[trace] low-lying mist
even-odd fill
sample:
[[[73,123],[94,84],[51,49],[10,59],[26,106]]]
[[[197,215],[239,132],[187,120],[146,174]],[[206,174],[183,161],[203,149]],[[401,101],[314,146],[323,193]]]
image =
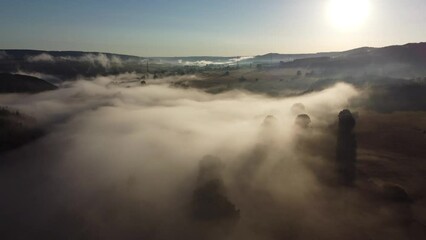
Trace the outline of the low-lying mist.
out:
[[[346,191],[332,187],[336,141],[335,126],[338,114],[358,92],[351,85],[339,84],[322,91],[298,97],[279,99],[235,91],[214,95],[195,90],[172,88],[166,84],[150,85],[128,88],[118,87],[110,77],[100,77],[91,81],[82,80],[67,84],[59,90],[32,95],[9,94],[1,96],[3,104],[33,116],[47,132],[45,136],[32,143],[2,156],[3,165],[0,169],[0,187],[4,190],[0,202],[3,209],[1,223],[3,233],[16,239],[295,239],[368,239],[382,217],[354,191]],[[300,113],[309,115],[311,123],[297,124],[296,118]]]

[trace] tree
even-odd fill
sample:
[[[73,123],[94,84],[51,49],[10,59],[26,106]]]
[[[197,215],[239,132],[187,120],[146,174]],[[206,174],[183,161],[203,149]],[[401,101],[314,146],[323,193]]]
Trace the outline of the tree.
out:
[[[197,187],[193,193],[191,205],[192,215],[197,221],[234,221],[239,219],[239,210],[237,210],[234,204],[227,199],[224,183],[223,184],[221,173],[224,167],[223,163],[219,158],[212,156],[206,156],[200,161],[199,172],[197,182]]]
[[[301,127],[299,128],[304,128],[304,129],[308,128],[310,123],[311,123],[311,117],[310,119],[309,115],[305,114],[301,114],[299,115],[298,115],[295,122],[297,126]]]
[[[337,159],[337,168],[339,177],[343,184],[348,186],[352,186],[356,178],[356,150],[357,146],[355,133],[353,131],[356,124],[355,119],[352,114],[349,110],[344,110],[339,113],[338,117],[339,121],[338,130],[336,155]]]

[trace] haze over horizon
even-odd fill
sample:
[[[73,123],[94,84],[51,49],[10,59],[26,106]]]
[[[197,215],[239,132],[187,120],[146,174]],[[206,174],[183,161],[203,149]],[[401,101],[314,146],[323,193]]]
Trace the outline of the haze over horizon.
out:
[[[424,41],[426,37],[426,30],[423,26],[425,19],[426,2],[421,0],[404,1],[400,0],[363,0],[354,5],[347,0],[305,0],[301,1],[281,0],[256,1],[252,0],[224,1],[189,0],[177,1],[129,1],[123,2],[111,0],[101,2],[95,1],[28,1],[22,0],[16,1],[0,0],[0,30],[4,33],[0,41],[0,49],[26,49],[86,51],[107,52],[143,56],[253,56],[272,52],[281,53],[306,53],[342,51],[365,46],[378,47]]]

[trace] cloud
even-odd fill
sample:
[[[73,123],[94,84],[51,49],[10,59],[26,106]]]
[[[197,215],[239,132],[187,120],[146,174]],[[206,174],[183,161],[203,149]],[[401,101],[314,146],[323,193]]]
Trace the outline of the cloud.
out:
[[[116,56],[112,56],[110,62],[111,60],[111,64],[118,66],[122,66],[123,65],[123,61],[118,57]]]
[[[34,56],[27,57],[27,61],[30,62],[54,62],[55,60],[55,58],[49,54],[45,53],[44,53]]]
[[[30,62],[65,62],[63,61],[81,62],[88,63],[95,66],[97,65],[107,69],[113,66],[118,66],[118,67],[122,66],[124,61],[120,58],[116,56],[109,57],[105,54],[100,53],[98,54],[85,54],[79,57],[66,56],[54,57],[49,54],[45,53],[43,53],[38,55],[34,56],[27,57],[27,61]]]
[[[6,191],[0,201],[3,207],[8,205],[6,226],[11,226],[6,233],[15,234],[16,225],[28,226],[22,236],[48,236],[59,239],[65,236],[72,238],[155,239],[223,239],[225,235],[232,239],[288,239],[297,235],[299,239],[327,239],[356,233],[358,224],[369,224],[379,217],[375,211],[360,211],[357,198],[348,193],[340,195],[322,184],[317,175],[332,173],[329,155],[333,155],[333,135],[328,129],[336,120],[338,112],[347,106],[350,99],[358,95],[358,91],[348,84],[338,84],[323,91],[293,98],[279,99],[235,91],[214,95],[195,90],[172,88],[165,82],[130,88],[117,87],[112,77],[99,77],[90,81],[82,80],[66,84],[61,89],[34,95],[1,95],[2,104],[18,109],[37,118],[49,134],[35,142],[4,156],[4,161],[18,163],[7,168],[0,168],[0,187]],[[235,225],[199,222],[188,214],[197,180],[200,160],[206,155],[212,155],[222,160],[224,166],[220,178],[226,197],[240,211],[240,218]],[[299,132],[294,124],[296,117],[291,110],[294,103],[303,103],[312,121],[310,130]],[[276,120],[269,124],[262,124],[267,115],[273,115]]]
[[[27,62],[58,62],[63,61],[81,62],[88,63],[95,66],[101,66],[106,69],[113,67],[120,67],[124,64],[133,60],[124,60],[117,56],[112,56],[110,57],[105,54],[101,53],[89,53],[78,57],[70,56],[64,56],[54,57],[46,53],[41,54],[27,57]],[[230,58],[226,60],[214,61],[205,60],[193,61],[185,61],[181,59],[177,61],[180,64],[191,66],[221,65],[232,65],[242,61],[254,58],[251,56],[246,56],[244,57],[240,57]],[[138,64],[144,64],[147,62],[144,60],[139,60]],[[155,64],[161,64],[161,60],[160,60]]]
[[[231,62],[238,62],[251,59],[255,58],[252,56],[246,56],[244,57],[239,57],[230,59]]]
[[[93,65],[98,64],[107,69],[108,68],[111,66],[111,60],[104,54],[87,54],[83,56],[77,59],[79,60],[76,61],[88,62],[92,64]]]
[[[254,58],[255,57],[248,56],[246,57],[241,57],[231,58],[225,61],[210,61],[206,60],[194,61],[188,61],[178,60],[178,63],[181,64],[192,66],[197,66],[216,65],[232,65],[242,61]]]

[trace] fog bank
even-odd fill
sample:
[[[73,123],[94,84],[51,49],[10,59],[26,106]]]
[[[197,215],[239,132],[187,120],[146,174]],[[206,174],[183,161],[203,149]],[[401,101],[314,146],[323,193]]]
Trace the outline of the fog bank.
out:
[[[3,222],[6,234],[21,239],[58,239],[66,237],[74,239],[310,239],[363,239],[369,231],[377,227],[382,216],[369,212],[371,207],[355,192],[342,192],[326,183],[332,179],[336,137],[333,128],[336,124],[338,113],[348,106],[349,100],[359,94],[351,85],[338,84],[323,91],[298,97],[279,99],[235,91],[214,95],[199,91],[173,88],[165,83],[127,88],[116,86],[112,77],[100,77],[90,81],[82,80],[66,84],[59,90],[32,95],[1,95],[2,104],[15,108],[35,117],[49,134],[35,142],[2,156],[5,163],[0,170],[0,185],[7,193],[0,200],[8,220]],[[236,208],[231,221],[224,214],[207,219],[198,214],[203,205],[203,197],[212,193],[216,201]],[[302,127],[294,123],[298,114],[307,114],[311,120]]]

